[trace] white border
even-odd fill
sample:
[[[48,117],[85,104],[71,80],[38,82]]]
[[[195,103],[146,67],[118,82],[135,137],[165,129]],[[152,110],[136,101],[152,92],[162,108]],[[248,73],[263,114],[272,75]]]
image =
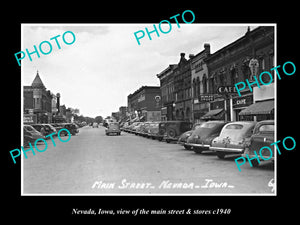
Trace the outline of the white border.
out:
[[[53,193],[47,194],[43,193],[37,194],[24,194],[23,191],[24,186],[23,183],[23,154],[21,154],[21,196],[150,196],[212,196],[277,196],[277,152],[275,151],[274,176],[274,181],[275,189],[274,193],[227,193],[205,194],[207,193],[199,194],[186,193],[180,194],[162,194],[158,193],[154,194],[113,194],[109,193],[97,194],[88,194],[84,193],[72,194],[58,194],[60,193],[52,194]],[[117,23],[111,24],[103,23],[88,23],[90,24],[82,23],[71,23],[67,24],[63,23],[43,23],[37,24],[25,23],[21,23],[21,49],[24,49],[23,42],[23,34],[24,36],[23,27],[26,26],[106,26],[104,25],[113,26],[122,26],[126,25],[126,26],[146,24],[152,24],[150,23],[137,23],[121,24]],[[228,23],[224,24],[214,23],[194,23],[191,25],[204,26],[274,26],[274,66],[277,67],[277,23]],[[21,65],[21,144],[23,144],[23,116],[24,96],[23,87],[24,81],[23,76],[23,68]],[[277,76],[273,76],[275,77],[275,88],[274,92],[275,106],[274,118],[275,122],[275,141],[277,141]],[[235,41],[235,40],[222,47],[223,48]],[[215,52],[219,50],[218,48]]]

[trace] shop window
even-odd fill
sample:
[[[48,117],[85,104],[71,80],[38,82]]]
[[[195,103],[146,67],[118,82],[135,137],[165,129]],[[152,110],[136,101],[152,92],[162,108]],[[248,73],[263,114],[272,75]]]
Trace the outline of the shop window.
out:
[[[205,73],[202,79],[203,91],[203,93],[207,93],[207,79]]]

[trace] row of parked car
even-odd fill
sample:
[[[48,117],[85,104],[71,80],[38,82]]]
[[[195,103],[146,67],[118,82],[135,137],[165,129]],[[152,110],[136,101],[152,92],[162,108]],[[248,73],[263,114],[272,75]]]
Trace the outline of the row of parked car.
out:
[[[233,122],[217,121],[210,121],[193,124],[189,122],[179,121],[144,122],[136,122],[129,125],[125,123],[122,128],[123,131],[150,138],[168,142],[175,141],[186,149],[188,150],[192,150],[197,153],[201,153],[204,151],[214,151],[219,159],[224,159],[226,155],[238,154],[244,156],[247,154],[250,158],[255,156],[255,151],[259,157],[269,158],[271,153],[267,150],[262,152],[258,155],[260,148],[267,146],[274,142],[274,133],[275,129],[274,120],[265,120],[260,122],[248,121],[237,121]],[[256,167],[259,163],[256,161],[251,164]],[[273,147],[273,151],[271,160],[274,160],[274,144]]]
[[[45,138],[45,136],[50,135],[48,134],[56,133],[57,134],[61,129],[65,128],[69,130],[69,131],[72,135],[76,135],[79,131],[78,127],[79,126],[74,123],[53,123],[49,124],[29,124],[31,125],[26,124],[23,126],[24,140],[24,146],[28,145],[28,142],[32,143],[36,140],[41,138],[45,139],[49,139],[50,137]],[[60,134],[61,136],[66,135],[68,135],[66,131],[62,131]]]

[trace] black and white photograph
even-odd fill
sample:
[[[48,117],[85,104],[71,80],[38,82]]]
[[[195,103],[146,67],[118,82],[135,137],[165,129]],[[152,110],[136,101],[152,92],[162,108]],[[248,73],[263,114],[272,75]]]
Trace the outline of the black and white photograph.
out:
[[[184,224],[193,221],[215,223],[216,218],[221,224],[249,221],[262,224],[296,216],[298,207],[290,205],[296,200],[297,190],[298,153],[296,144],[298,131],[297,84],[297,66],[298,48],[295,5],[287,2],[195,2],[188,4],[184,2],[160,3],[147,2],[106,4],[86,1],[81,3],[70,2],[50,3],[45,5],[26,2],[26,7],[19,5],[4,8],[6,12],[3,20],[3,43],[2,116],[4,173],[8,178],[3,179],[5,198],[2,214],[9,219],[21,218],[33,224],[45,221],[59,223],[90,223],[93,218],[96,223],[111,222],[115,219],[123,223],[141,218],[144,222],[153,219],[158,222],[184,219]]]
[[[11,152],[13,160],[20,156],[22,161],[21,191],[22,195],[207,195],[257,195],[276,196],[276,149],[274,145],[260,150],[276,141],[276,86],[277,78],[273,69],[276,65],[276,24],[194,24],[188,16],[193,11],[185,11],[186,18],[178,18],[178,23],[166,21],[158,24],[22,24],[21,31],[23,51],[16,55],[16,64],[21,63],[22,93],[21,111],[23,123],[22,136],[23,150]],[[292,65],[286,65],[286,70],[290,72]]]

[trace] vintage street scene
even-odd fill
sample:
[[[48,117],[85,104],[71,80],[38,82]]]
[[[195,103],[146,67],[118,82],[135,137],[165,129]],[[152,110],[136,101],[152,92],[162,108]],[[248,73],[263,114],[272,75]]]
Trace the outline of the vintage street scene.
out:
[[[276,25],[272,24],[181,24],[179,29],[173,24],[171,33],[159,33],[155,26],[148,24],[63,24],[59,26],[52,24],[22,24],[23,59],[18,61],[22,64],[22,149],[21,194],[26,195],[247,195],[276,195],[276,152],[273,144],[276,140],[276,73],[273,69],[276,65]],[[137,44],[134,33],[138,31],[146,34],[152,39],[140,39]]]

